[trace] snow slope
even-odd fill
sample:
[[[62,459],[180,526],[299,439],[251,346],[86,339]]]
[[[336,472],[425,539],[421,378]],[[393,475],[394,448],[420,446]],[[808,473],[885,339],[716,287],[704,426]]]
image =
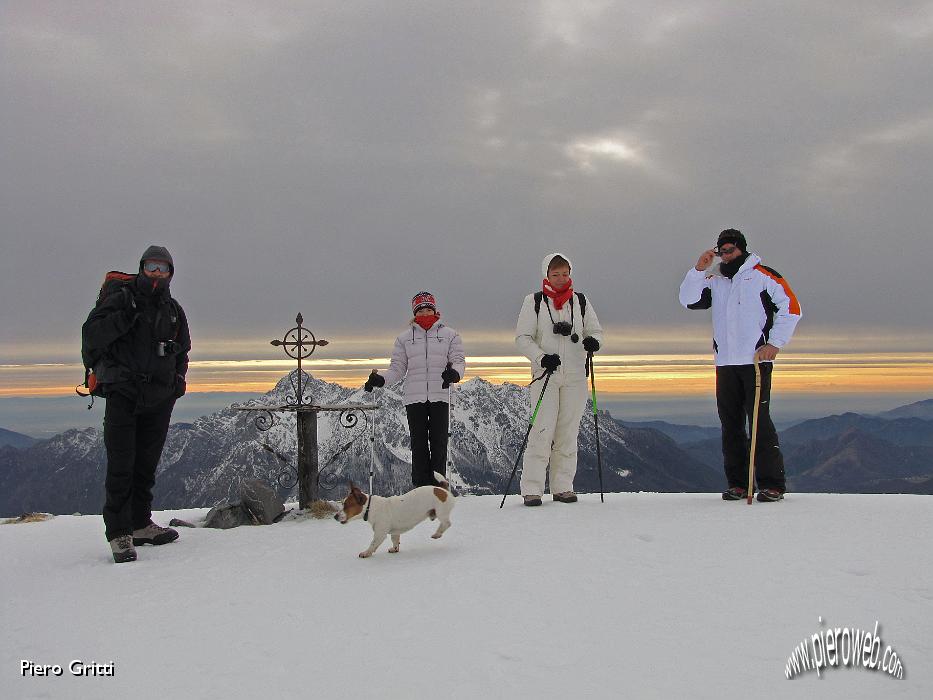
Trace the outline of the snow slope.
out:
[[[422,524],[402,538],[402,553],[390,556],[384,547],[369,561],[355,556],[369,543],[370,527],[360,521],[341,526],[332,520],[294,520],[266,527],[182,530],[178,543],[141,549],[137,564],[112,565],[99,516],[61,516],[43,523],[0,526],[0,698],[168,698],[175,700],[236,697],[485,698],[629,697],[634,698],[923,698],[933,696],[933,562],[928,541],[933,523],[933,500],[928,496],[794,495],[778,504],[724,503],[714,494],[608,494],[604,505],[590,495],[577,504],[523,508],[514,495],[500,512],[497,496],[460,497],[453,514],[453,526],[440,542],[429,539],[434,524]],[[877,619],[883,643],[895,649],[906,671],[903,681],[866,669],[830,668],[789,682],[783,673],[794,647],[827,625],[872,630]],[[115,677],[71,677],[66,667],[72,659],[115,663]],[[63,677],[20,677],[20,659],[65,666]],[[194,520],[203,511],[158,513],[163,522],[176,515]]]

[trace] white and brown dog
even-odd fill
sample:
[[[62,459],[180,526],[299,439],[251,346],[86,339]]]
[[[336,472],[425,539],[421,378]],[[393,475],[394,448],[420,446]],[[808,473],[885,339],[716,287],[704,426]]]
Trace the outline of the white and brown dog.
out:
[[[350,491],[343,502],[341,510],[333,517],[342,524],[361,517],[373,527],[373,538],[368,548],[359,554],[362,559],[372,556],[389,534],[394,545],[388,550],[391,554],[399,552],[400,534],[410,530],[425,519],[439,520],[439,526],[431,537],[438,540],[451,525],[450,516],[454,502],[448,483],[442,475],[434,471],[434,476],[440,486],[421,486],[406,493],[388,498],[365,494],[351,482]]]

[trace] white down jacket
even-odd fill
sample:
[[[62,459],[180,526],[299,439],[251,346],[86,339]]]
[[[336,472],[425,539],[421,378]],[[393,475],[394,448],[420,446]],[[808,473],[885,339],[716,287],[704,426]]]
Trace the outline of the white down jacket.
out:
[[[576,293],[563,306],[562,310],[555,309],[551,300],[543,295],[537,315],[535,309],[534,293],[525,297],[516,326],[516,345],[519,351],[531,361],[532,376],[538,376],[543,370],[539,361],[546,354],[558,354],[562,361],[557,371],[569,378],[585,377],[586,350],[582,346],[582,339],[592,336],[603,345],[603,332],[591,301],[587,296],[585,314],[581,314],[579,299]],[[560,321],[572,322],[573,332],[578,335],[578,342],[574,343],[569,337],[553,333],[553,324]],[[543,276],[547,277],[547,266],[553,255],[548,255],[542,263]]]
[[[756,349],[766,343],[781,349],[790,340],[802,313],[795,294],[781,275],[774,270],[763,265],[758,255],[752,252],[731,280],[721,274],[718,263],[703,272],[691,267],[680,286],[679,301],[688,309],[712,309],[713,325],[713,348],[716,366],[753,364]]]
[[[461,338],[455,330],[438,320],[427,332],[412,320],[408,330],[402,332],[396,339],[389,368],[382,374],[388,387],[403,379],[404,404],[440,401],[447,402],[448,391],[442,387],[443,382],[441,375],[448,363],[463,377],[465,372],[465,357]]]

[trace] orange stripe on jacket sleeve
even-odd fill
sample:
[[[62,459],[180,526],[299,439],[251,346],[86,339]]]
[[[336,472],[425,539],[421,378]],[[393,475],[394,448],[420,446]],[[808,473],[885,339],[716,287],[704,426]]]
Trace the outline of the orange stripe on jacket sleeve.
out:
[[[793,315],[801,315],[801,310],[797,297],[785,279],[779,275],[772,272],[760,264],[755,266],[755,268],[781,285],[789,299],[789,313]]]

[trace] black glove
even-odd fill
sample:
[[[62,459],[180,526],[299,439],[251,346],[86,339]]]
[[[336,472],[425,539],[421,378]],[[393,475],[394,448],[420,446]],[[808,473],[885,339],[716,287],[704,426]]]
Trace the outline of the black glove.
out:
[[[448,388],[450,384],[459,382],[461,378],[460,374],[448,364],[447,368],[442,372],[441,377],[443,381],[442,388]]]
[[[559,354],[545,354],[541,359],[540,363],[543,368],[548,371],[551,372],[555,371],[561,364],[561,360]]]
[[[385,379],[374,369],[369,376],[364,386],[364,391],[368,392],[372,392],[374,387],[379,388],[383,387],[385,384]]]
[[[600,347],[600,343],[595,337],[590,336],[583,339],[582,343],[583,347],[587,352],[592,353],[599,351]]]
[[[186,380],[184,376],[180,374],[175,374],[175,381],[174,396],[176,399],[181,397],[185,395],[186,391]]]

